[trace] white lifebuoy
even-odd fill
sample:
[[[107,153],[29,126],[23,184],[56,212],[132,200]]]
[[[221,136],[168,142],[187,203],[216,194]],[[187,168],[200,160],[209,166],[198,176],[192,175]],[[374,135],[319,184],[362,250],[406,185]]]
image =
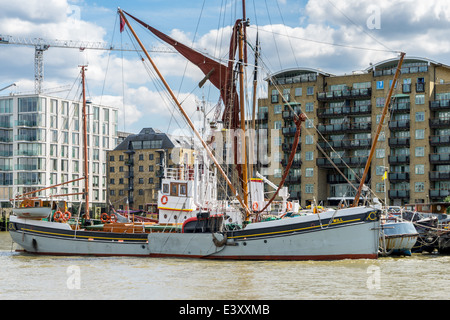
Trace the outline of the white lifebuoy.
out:
[[[165,195],[164,194],[161,198],[161,202],[163,205],[167,204],[168,200],[168,197]]]

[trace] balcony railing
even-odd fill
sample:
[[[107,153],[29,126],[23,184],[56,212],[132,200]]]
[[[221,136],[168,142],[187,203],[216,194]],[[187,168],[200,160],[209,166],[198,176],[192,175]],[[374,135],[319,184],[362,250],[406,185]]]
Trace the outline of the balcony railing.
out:
[[[323,141],[319,142],[320,147],[325,148],[323,149],[332,148],[338,149],[342,148],[349,149],[366,148],[371,146],[372,140],[370,139],[343,139],[345,140],[340,140],[324,142]]]
[[[450,153],[441,153],[437,154],[429,154],[429,159],[431,164],[450,164]]]
[[[360,98],[369,97],[371,96],[371,88],[368,88],[364,89],[348,89],[317,93],[317,99],[320,101],[333,100],[352,99],[356,99]]]
[[[430,145],[433,146],[450,145],[450,136],[430,136],[429,139]]]
[[[450,180],[450,172],[445,172],[435,171],[431,171],[433,172],[429,172],[429,179],[432,181],[449,180]]]
[[[364,167],[367,162],[368,158],[367,156],[359,156],[361,157],[356,156],[352,157],[344,156],[345,157],[337,158],[333,158],[331,159],[336,166],[341,167],[348,165],[348,166],[353,167]],[[334,167],[329,161],[327,158],[318,158],[316,161],[317,166],[327,168],[332,168]]]
[[[392,110],[397,113],[409,113],[410,111],[410,102],[397,102],[399,103],[394,103],[392,106]]]
[[[450,127],[450,118],[432,118],[434,119],[429,119],[429,124],[431,128],[439,128]]]
[[[450,195],[450,190],[442,189],[430,189],[429,192],[430,198],[435,198],[433,199],[439,198],[437,199],[442,199]]]
[[[388,159],[389,164],[406,164],[410,162],[410,156],[402,155],[398,156],[389,156]]]
[[[431,101],[429,102],[429,106],[431,110],[437,110],[450,109],[450,100],[446,99],[447,100],[441,100]]]
[[[403,181],[411,179],[409,173],[389,173],[389,175],[388,176],[390,181]]]
[[[409,129],[410,127],[410,120],[399,120],[397,121],[390,121],[389,123],[389,127],[391,131],[395,131]]]
[[[410,138],[394,137],[396,138],[389,138],[389,145],[390,147],[405,146],[409,146],[410,144]]]
[[[389,198],[394,199],[409,199],[410,195],[410,191],[408,190],[389,190]]]

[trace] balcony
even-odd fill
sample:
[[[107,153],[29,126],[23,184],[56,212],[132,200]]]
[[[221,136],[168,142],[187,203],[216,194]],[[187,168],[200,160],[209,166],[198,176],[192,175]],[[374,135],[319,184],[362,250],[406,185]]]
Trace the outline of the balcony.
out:
[[[437,154],[429,154],[429,159],[431,164],[450,164],[450,153],[441,153]]]
[[[392,108],[393,112],[400,113],[409,113],[410,111],[410,102],[399,102],[392,104]]]
[[[282,151],[290,153],[292,151],[293,147],[293,143],[283,143],[282,146]],[[298,152],[301,150],[301,146],[300,142],[297,146],[296,152]]]
[[[372,142],[371,139],[343,139],[345,140],[340,140],[324,142],[323,141],[319,142],[320,147],[324,149],[334,148],[335,149],[352,149],[365,148],[370,147]]]
[[[389,173],[388,178],[389,176],[389,181],[398,182],[404,181],[408,181],[410,180],[410,176],[409,173]]]
[[[429,119],[429,126],[432,128],[445,128],[450,127],[450,118],[432,118],[434,119]]]
[[[344,115],[350,115],[351,111],[351,107],[349,106],[344,106],[340,107],[326,108],[321,108],[317,109],[317,113],[318,117],[341,117]]]
[[[330,101],[334,100],[353,99],[357,99],[371,97],[371,88],[368,88],[364,89],[351,89],[323,92],[317,93],[317,99],[320,101]]]
[[[450,145],[450,136],[430,136],[429,138],[429,142],[431,146],[443,146]]]
[[[296,132],[297,127],[288,127],[286,128],[282,128],[282,134],[286,136],[294,136]]]
[[[368,156],[354,157],[345,156],[341,158],[332,158],[333,163],[338,167],[344,167],[348,166],[353,167],[363,167],[367,164]],[[317,166],[324,168],[334,168],[333,164],[331,164],[327,158],[317,158],[316,162]]]
[[[434,171],[433,172],[429,172],[429,177],[430,181],[437,181],[446,180],[450,180],[450,172],[446,172]]]
[[[410,156],[401,155],[399,156],[389,156],[388,159],[389,164],[409,164],[410,160]]]
[[[286,178],[286,183],[293,184],[300,184],[301,181],[301,177],[300,176],[296,176],[288,175]]]
[[[398,121],[390,121],[389,124],[389,129],[392,131],[396,131],[409,130],[410,126],[410,120],[400,120]]]
[[[438,189],[430,189],[429,192],[430,198],[433,199],[439,199],[441,200],[450,195],[450,190]]]
[[[450,100],[446,99],[448,100],[442,100],[430,101],[429,104],[430,110],[436,111],[441,110],[445,110],[450,109]]]
[[[394,199],[409,199],[410,197],[410,191],[408,190],[389,190],[389,198]]]
[[[388,139],[390,148],[391,147],[395,147],[410,146],[410,138],[401,138],[398,137],[394,138],[390,138]]]
[[[299,168],[301,166],[302,162],[301,160],[293,160],[291,167],[292,168]],[[287,159],[283,159],[281,162],[282,166],[285,167],[287,166],[288,161]]]

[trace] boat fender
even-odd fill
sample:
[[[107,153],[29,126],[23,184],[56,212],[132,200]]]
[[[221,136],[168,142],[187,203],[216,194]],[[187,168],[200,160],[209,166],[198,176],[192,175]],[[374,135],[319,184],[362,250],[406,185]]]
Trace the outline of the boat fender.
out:
[[[225,245],[227,241],[227,237],[225,233],[223,236],[223,239],[220,241],[217,239],[214,233],[212,233],[213,243],[214,243],[216,247],[221,247]]]

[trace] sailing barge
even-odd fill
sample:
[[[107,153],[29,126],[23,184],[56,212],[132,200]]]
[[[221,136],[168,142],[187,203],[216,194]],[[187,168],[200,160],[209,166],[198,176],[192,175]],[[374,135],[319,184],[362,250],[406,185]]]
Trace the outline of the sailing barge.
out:
[[[272,198],[266,201],[259,185],[262,181],[249,179],[246,162],[236,167],[241,177],[239,188],[232,183],[195,127],[130,25],[127,16],[132,18],[173,47],[185,57],[199,67],[205,75],[204,81],[209,81],[218,88],[225,106],[223,122],[231,128],[239,128],[245,131],[243,73],[245,31],[247,24],[244,5],[244,18],[236,21],[233,32],[228,66],[215,61],[174,40],[120,9],[121,31],[126,25],[137,41],[176,105],[203,147],[207,162],[194,164],[193,172],[166,173],[162,182],[163,187],[158,196],[158,208],[162,213],[158,225],[152,222],[126,223],[111,222],[100,226],[89,226],[88,198],[86,201],[86,218],[71,224],[66,221],[54,222],[50,217],[49,221],[12,216],[9,227],[12,239],[28,253],[63,255],[74,255],[172,257],[184,257],[218,259],[299,260],[319,260],[377,258],[379,246],[380,210],[375,208],[360,206],[301,216],[291,216],[287,214],[292,207],[286,204],[283,209],[284,213],[266,222],[262,217],[270,212],[270,207],[275,198],[283,188],[281,183]],[[217,181],[216,170],[222,176],[235,199],[231,201],[217,201]],[[297,134],[290,158],[291,164],[299,140],[300,124],[303,118],[296,115]],[[233,65],[236,51],[239,51],[238,66]],[[181,230],[170,225],[174,221],[181,226]],[[235,79],[240,77],[238,95]],[[283,176],[284,181],[288,172],[288,167]],[[84,89],[84,69],[82,69],[83,83]],[[244,140],[241,149],[246,150]]]

